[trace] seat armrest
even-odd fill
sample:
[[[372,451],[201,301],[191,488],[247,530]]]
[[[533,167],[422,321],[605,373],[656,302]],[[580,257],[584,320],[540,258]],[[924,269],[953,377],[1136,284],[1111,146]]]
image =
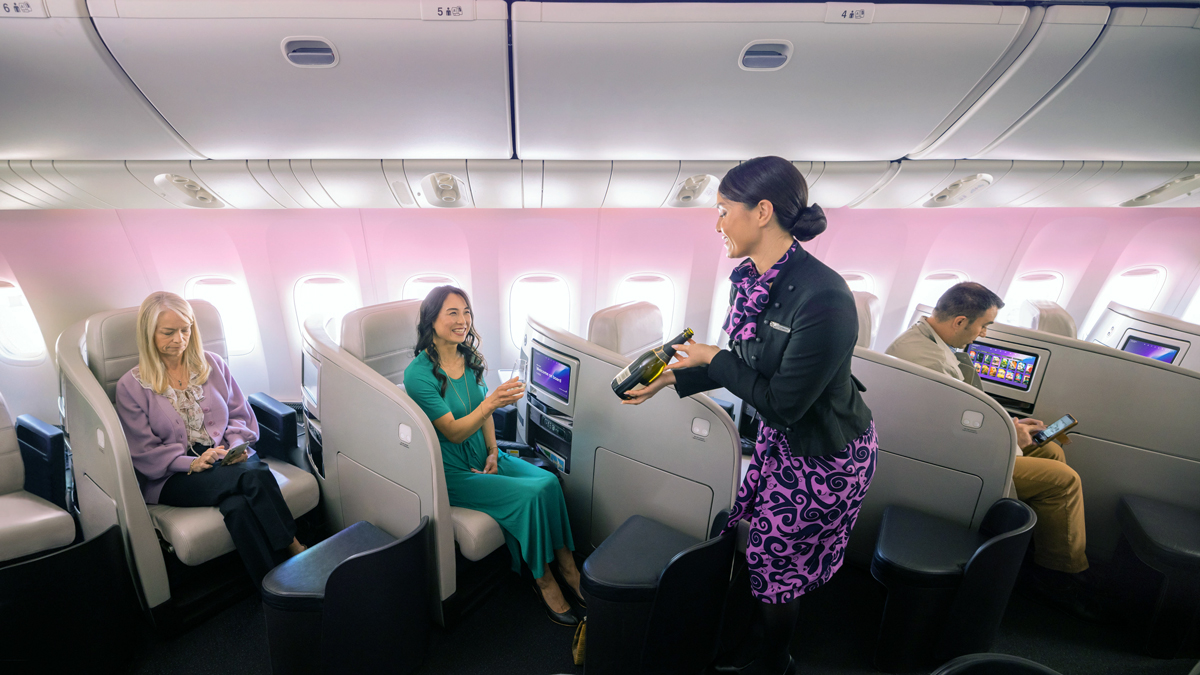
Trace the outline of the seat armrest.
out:
[[[297,413],[295,409],[262,392],[249,395],[248,400],[260,427],[260,436],[255,446],[256,452],[265,457],[272,456],[286,459],[288,451],[298,447],[297,426]]]
[[[19,415],[16,421],[17,436],[25,471],[24,490],[44,499],[70,513],[67,501],[67,489],[65,436],[62,430],[30,415]]]
[[[517,432],[517,422],[518,412],[516,406],[512,405],[508,405],[500,408],[493,412],[492,416],[495,427],[497,441],[515,441]]]

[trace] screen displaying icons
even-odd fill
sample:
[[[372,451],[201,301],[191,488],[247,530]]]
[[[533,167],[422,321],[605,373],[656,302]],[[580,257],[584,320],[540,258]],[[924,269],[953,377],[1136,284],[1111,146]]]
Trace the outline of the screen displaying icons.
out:
[[[983,380],[1024,391],[1028,391],[1037,366],[1038,355],[1013,351],[978,343],[968,345],[966,351],[976,370]]]
[[[1180,348],[1136,337],[1130,335],[1122,346],[1122,351],[1149,358],[1165,363],[1172,364]]]

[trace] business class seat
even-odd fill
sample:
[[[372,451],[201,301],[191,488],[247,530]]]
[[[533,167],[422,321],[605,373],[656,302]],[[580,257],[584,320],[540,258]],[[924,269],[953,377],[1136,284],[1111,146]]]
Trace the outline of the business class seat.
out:
[[[858,338],[855,346],[870,349],[877,333],[882,316],[882,304],[877,296],[867,292],[855,291],[853,294],[855,301],[858,319]]]
[[[147,506],[154,528],[171,547],[180,561],[189,566],[195,566],[235,550],[234,545],[217,507],[195,507],[187,508],[156,504]],[[114,405],[117,381],[138,362],[136,337],[137,307],[99,313],[88,320],[85,346],[87,364]],[[319,491],[315,479],[303,469],[276,458],[263,457],[270,468],[293,515],[298,517],[315,508],[319,500]],[[221,318],[215,307],[205,301],[191,300],[205,348],[229,361]],[[122,462],[130,471],[129,479],[133,479],[131,463]]]
[[[1034,330],[1070,338],[1077,338],[1077,327],[1074,319],[1063,307],[1054,302],[1045,300],[1025,300],[1020,309],[1020,325],[1029,327]]]
[[[587,338],[590,342],[633,359],[648,349],[662,345],[664,328],[661,312],[657,306],[645,301],[635,301],[620,304],[599,310],[590,318]]]
[[[413,361],[417,335],[420,300],[404,300],[365,307],[348,313],[342,320],[341,347],[394,384],[402,387],[405,368]],[[450,507],[454,536],[460,552],[468,561],[479,561],[505,544],[503,531],[494,519],[482,512],[458,507]],[[445,491],[444,474],[438,477],[442,483],[440,491]]]
[[[43,498],[25,490],[25,467],[19,446],[17,434],[4,399],[0,395],[0,563],[71,545],[76,535],[74,519],[68,512]]]

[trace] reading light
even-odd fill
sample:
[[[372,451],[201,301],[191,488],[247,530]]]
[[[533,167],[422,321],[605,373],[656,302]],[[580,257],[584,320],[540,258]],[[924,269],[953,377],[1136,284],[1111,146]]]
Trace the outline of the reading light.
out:
[[[470,200],[465,191],[466,183],[453,174],[442,172],[428,174],[421,182],[421,190],[417,193],[417,197],[424,195],[425,202],[434,207],[459,207],[470,206]]]
[[[195,208],[221,208],[226,205],[189,177],[163,173],[156,176],[153,183],[159,188],[161,195],[176,203]]]
[[[983,190],[990,186],[994,181],[993,176],[985,173],[979,173],[957,180],[935,195],[922,205],[926,207],[943,207],[959,205],[967,201]]]
[[[1200,174],[1192,174],[1168,182],[1144,194],[1120,204],[1121,207],[1131,207],[1157,205],[1190,195],[1200,189]]]
[[[687,178],[676,186],[676,192],[668,201],[668,205],[674,207],[691,207],[712,206],[715,202],[718,180],[712,175],[698,174]]]

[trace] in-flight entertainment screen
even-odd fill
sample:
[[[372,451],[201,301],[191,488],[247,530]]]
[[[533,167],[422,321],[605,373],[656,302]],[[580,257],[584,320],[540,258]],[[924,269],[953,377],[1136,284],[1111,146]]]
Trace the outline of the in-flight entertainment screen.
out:
[[[1121,347],[1122,351],[1149,358],[1165,363],[1171,364],[1179,352],[1180,348],[1159,343],[1133,336],[1129,336]]]
[[[978,343],[973,343],[967,347],[967,353],[982,380],[1017,389],[1021,391],[1028,391],[1038,362],[1038,355],[1014,351]]]
[[[535,348],[531,348],[531,379],[532,383],[552,395],[560,399],[565,403],[569,403],[571,367],[541,352]]]

